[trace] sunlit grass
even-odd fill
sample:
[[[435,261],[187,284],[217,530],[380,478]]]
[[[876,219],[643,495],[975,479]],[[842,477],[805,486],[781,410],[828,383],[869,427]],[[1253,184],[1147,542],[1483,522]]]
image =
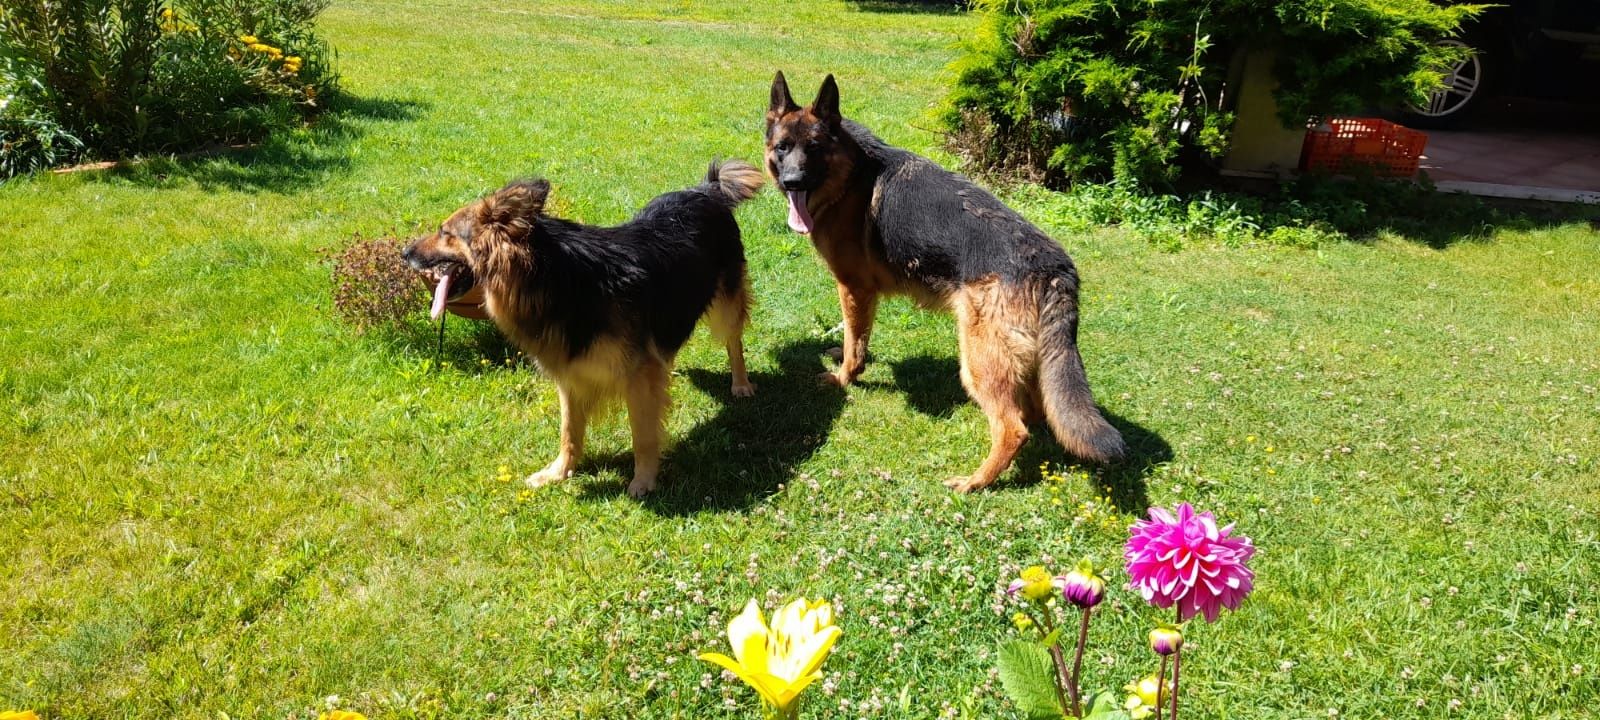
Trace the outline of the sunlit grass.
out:
[[[723,647],[725,623],[752,596],[770,609],[798,594],[833,599],[845,634],[806,707],[811,717],[935,718],[974,697],[981,717],[1009,717],[990,672],[996,641],[1012,632],[997,592],[1019,566],[1091,556],[1113,566],[1130,512],[1186,499],[1234,522],[1259,545],[1257,591],[1240,612],[1188,635],[1185,707],[1197,717],[1287,718],[1586,717],[1600,700],[1596,586],[1600,581],[1600,394],[1600,250],[1588,225],[1551,223],[1436,248],[1399,236],[1304,250],[1198,246],[1170,253],[1120,230],[1082,230],[1037,191],[1014,196],[1073,253],[1085,280],[1082,342],[1096,394],[1150,465],[1101,477],[1067,470],[1054,443],[1037,439],[993,493],[952,497],[938,481],[972,470],[986,446],[983,418],[959,390],[951,320],[896,301],[884,307],[863,386],[837,395],[812,384],[838,317],[831,281],[770,192],[740,209],[758,305],[748,342],[758,397],[732,403],[722,353],[701,336],[681,356],[663,491],[642,503],[626,498],[628,431],[620,417],[593,427],[584,475],[533,494],[515,480],[547,462],[557,433],[554,390],[463,321],[452,323],[442,368],[427,333],[356,337],[330,314],[328,269],[316,252],[359,234],[407,233],[514,176],[547,175],[571,217],[616,223],[656,193],[695,182],[712,156],[756,158],[771,72],[783,68],[802,97],[829,71],[839,76],[846,111],[893,142],[937,154],[926,111],[939,98],[951,40],[974,25],[962,14],[870,11],[842,4],[636,2],[438,3],[340,2],[323,22],[354,100],[321,127],[238,156],[15,181],[0,188],[0,349],[0,582],[0,707],[34,707],[46,718],[311,717],[331,695],[374,718],[750,718],[752,698],[692,656]],[[1092,685],[1118,687],[1150,671],[1139,648],[1153,614],[1117,589],[1088,656]]]

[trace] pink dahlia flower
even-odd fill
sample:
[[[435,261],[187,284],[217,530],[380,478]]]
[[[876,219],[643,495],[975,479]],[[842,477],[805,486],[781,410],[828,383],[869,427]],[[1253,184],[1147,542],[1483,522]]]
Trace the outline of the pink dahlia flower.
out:
[[[1145,600],[1163,609],[1178,603],[1180,622],[1202,613],[1208,623],[1215,621],[1223,607],[1235,610],[1253,588],[1253,573],[1246,565],[1256,550],[1248,537],[1232,535],[1233,524],[1219,529],[1211,512],[1198,513],[1187,503],[1181,503],[1172,511],[1157,507],[1149,510],[1150,520],[1141,520],[1132,525],[1125,549],[1131,588],[1141,593]]]

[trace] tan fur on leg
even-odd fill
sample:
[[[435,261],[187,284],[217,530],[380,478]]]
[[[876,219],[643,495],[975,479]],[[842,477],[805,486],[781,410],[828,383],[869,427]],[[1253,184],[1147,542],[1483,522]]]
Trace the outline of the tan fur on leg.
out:
[[[731,391],[734,397],[753,397],[757,388],[748,378],[742,342],[742,335],[749,322],[750,297],[747,277],[744,277],[737,291],[730,295],[718,295],[713,301],[708,311],[708,326],[713,337],[723,343],[727,350],[732,378]]]
[[[1008,468],[1029,436],[1025,415],[1036,384],[1034,367],[1036,352],[1026,310],[1019,298],[1009,296],[997,280],[971,284],[957,294],[953,305],[958,323],[962,381],[969,394],[983,410],[988,420],[991,444],[987,457],[970,477],[952,479],[945,484],[958,492],[968,492],[986,487]]]
[[[557,386],[561,412],[561,425],[558,455],[548,466],[524,479],[529,487],[539,487],[571,476],[582,456],[588,417],[593,408],[594,399],[582,389],[559,382]]]
[[[634,476],[628,487],[629,495],[638,499],[655,490],[665,430],[664,423],[669,402],[670,362],[653,358],[645,361],[631,377],[627,391],[628,415],[633,438]]]

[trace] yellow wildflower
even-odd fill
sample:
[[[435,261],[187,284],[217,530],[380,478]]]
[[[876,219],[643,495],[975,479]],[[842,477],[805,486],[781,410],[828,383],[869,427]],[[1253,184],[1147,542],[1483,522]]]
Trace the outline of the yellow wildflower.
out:
[[[242,43],[248,46],[251,45],[259,44],[259,39],[252,35],[240,35],[238,39]]]
[[[1013,596],[1020,594],[1026,599],[1035,602],[1041,602],[1049,599],[1056,589],[1054,578],[1042,566],[1033,566],[1023,570],[1018,578],[1012,581],[1008,587],[1007,594]]]
[[[834,625],[831,605],[825,601],[809,602],[800,597],[787,605],[774,616],[772,626],[768,627],[754,599],[750,600],[742,613],[730,622],[727,635],[735,657],[714,653],[700,654],[699,658],[716,664],[728,670],[758,692],[764,705],[781,717],[793,717],[800,693],[821,676],[820,667],[842,632]]]
[[[0,720],[39,720],[39,716],[32,710],[9,710],[5,711],[0,711]]]
[[[334,710],[322,713],[318,716],[318,720],[367,720],[365,716],[359,712],[339,710]]]
[[[274,49],[269,46],[258,42],[253,43],[249,43],[245,46],[251,51],[261,53],[268,53]]]

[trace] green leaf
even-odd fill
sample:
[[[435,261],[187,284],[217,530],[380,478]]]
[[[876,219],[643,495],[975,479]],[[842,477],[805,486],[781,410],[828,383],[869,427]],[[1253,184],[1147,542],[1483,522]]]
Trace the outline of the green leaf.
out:
[[[1003,643],[999,650],[998,670],[1002,686],[1007,694],[1029,720],[1059,720],[1065,716],[1057,702],[1057,689],[1055,683],[1055,669],[1049,654],[1040,644],[1018,640]]]
[[[1059,641],[1062,634],[1063,628],[1058,627],[1043,638],[1041,644],[1046,648],[1054,647]]]
[[[1129,714],[1119,705],[1118,696],[1115,692],[1108,690],[1102,690],[1088,697],[1084,704],[1084,720],[1130,720]]]

